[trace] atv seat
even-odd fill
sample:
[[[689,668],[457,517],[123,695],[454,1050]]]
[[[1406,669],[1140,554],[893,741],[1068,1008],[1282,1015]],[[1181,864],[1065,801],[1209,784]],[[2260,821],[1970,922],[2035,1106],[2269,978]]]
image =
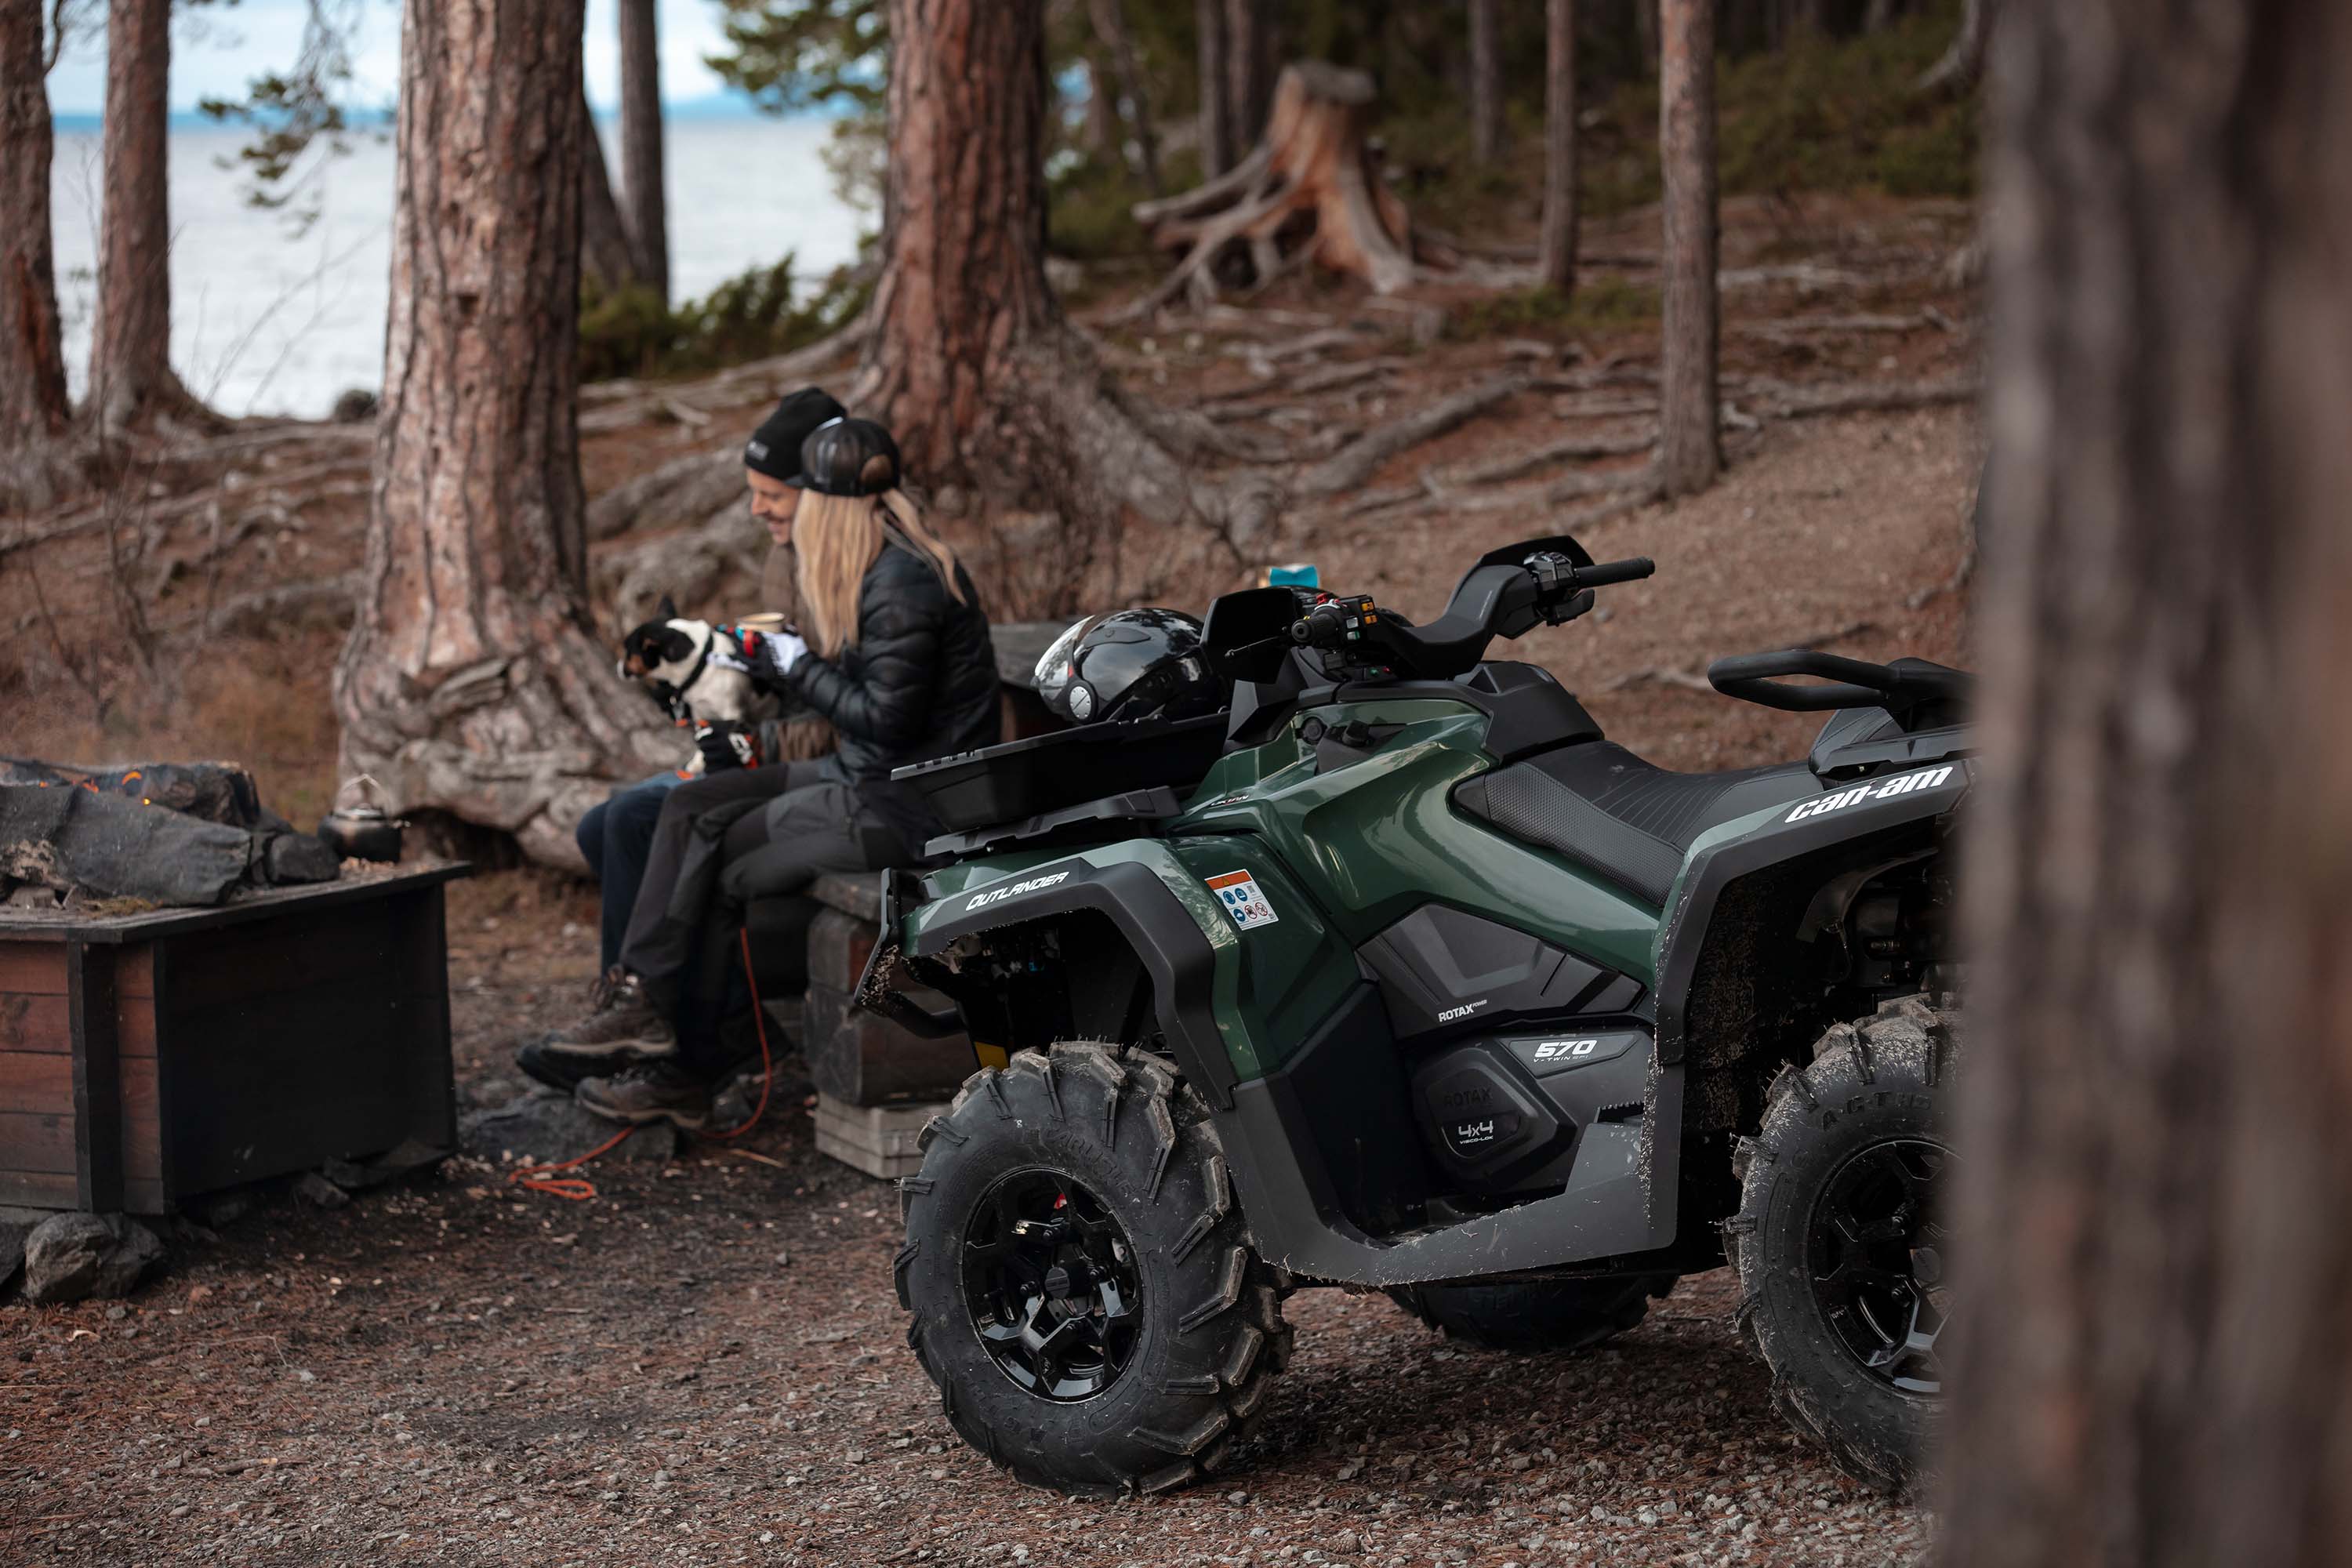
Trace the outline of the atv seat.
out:
[[[1821,792],[1822,784],[1805,762],[1721,773],[1681,773],[1656,767],[1613,742],[1599,741],[1559,748],[1466,781],[1454,792],[1455,806],[1524,842],[1547,849],[1663,909],[1689,847],[1711,826]]]

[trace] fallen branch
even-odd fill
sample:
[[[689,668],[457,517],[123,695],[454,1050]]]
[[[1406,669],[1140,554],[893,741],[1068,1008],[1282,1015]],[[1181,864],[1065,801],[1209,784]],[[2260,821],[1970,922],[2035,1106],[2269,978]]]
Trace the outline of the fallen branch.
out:
[[[362,587],[362,574],[355,571],[339,576],[297,583],[234,597],[197,622],[207,637],[269,634],[291,625],[348,626],[355,614],[357,595]]]
[[[1452,430],[1526,389],[1529,382],[1523,374],[1512,374],[1456,394],[1418,412],[1368,431],[1334,457],[1307,468],[1291,492],[1301,499],[1327,497],[1361,486],[1385,462],[1402,452]]]
[[[1750,391],[1774,401],[1759,411],[1767,416],[1788,419],[1858,412],[1895,411],[1976,401],[1982,392],[1981,380],[1971,374],[1935,381],[1870,384],[1814,387],[1756,381],[1748,384]]]

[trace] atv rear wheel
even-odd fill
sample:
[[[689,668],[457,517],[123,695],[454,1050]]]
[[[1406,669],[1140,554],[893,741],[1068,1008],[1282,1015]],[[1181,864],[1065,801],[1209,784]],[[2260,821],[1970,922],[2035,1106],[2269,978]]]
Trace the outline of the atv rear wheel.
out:
[[[1155,1057],[1115,1046],[1067,1041],[976,1074],[923,1132],[920,1173],[901,1182],[907,1239],[893,1266],[900,1304],[912,1314],[908,1341],[941,1394],[942,1411],[966,1442],[1024,1482],[1091,1497],[1163,1490],[1215,1471],[1257,1414],[1291,1347],[1278,1303],[1288,1281],[1252,1251],[1207,1108]]]
[[[1958,1010],[1941,1011],[1915,997],[1886,1005],[1876,1016],[1827,1031],[1806,1068],[1787,1068],[1771,1086],[1759,1134],[1741,1142],[1734,1164],[1744,1188],[1740,1213],[1727,1226],[1741,1282],[1740,1321],[1772,1373],[1775,1404],[1794,1426],[1823,1445],[1842,1469],[1870,1485],[1893,1492],[1923,1492],[1944,1387],[1937,1347],[1949,1309],[1944,1201],[1954,1163],[1948,1129],[1960,1051]]]
[[[1670,1273],[1597,1279],[1543,1279],[1486,1284],[1411,1286],[1391,1289],[1392,1299],[1424,1322],[1455,1338],[1497,1349],[1515,1351],[1575,1350],[1591,1346],[1638,1325],[1646,1314],[1648,1300],[1668,1293],[1678,1277]]]

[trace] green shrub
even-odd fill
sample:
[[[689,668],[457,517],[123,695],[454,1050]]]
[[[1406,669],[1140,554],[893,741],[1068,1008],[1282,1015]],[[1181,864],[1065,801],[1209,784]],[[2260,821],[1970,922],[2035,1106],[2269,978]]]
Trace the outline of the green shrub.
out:
[[[865,305],[873,287],[847,268],[836,269],[816,294],[796,303],[793,286],[794,257],[789,255],[770,267],[756,267],[719,285],[705,298],[666,308],[650,290],[635,285],[606,292],[591,280],[582,289],[579,351],[582,376],[585,379],[691,374],[786,353],[816,341],[848,321]]]
[[[1914,84],[1948,45],[1958,26],[1958,0],[1941,0],[1874,36],[1793,37],[1782,47],[1719,64],[1717,80],[1719,180],[1726,195],[1874,190],[1898,196],[1971,196],[1976,189],[1979,158],[1978,103],[1972,93],[1920,93]],[[1585,210],[1601,216],[1658,200],[1657,85],[1649,80],[1627,84],[1612,94],[1583,137],[1581,174]]]

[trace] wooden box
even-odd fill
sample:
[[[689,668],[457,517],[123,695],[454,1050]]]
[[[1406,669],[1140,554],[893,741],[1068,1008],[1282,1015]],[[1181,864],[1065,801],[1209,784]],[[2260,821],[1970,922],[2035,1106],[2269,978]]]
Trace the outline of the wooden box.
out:
[[[263,891],[220,907],[105,918],[0,916],[0,1205],[158,1215],[201,1193],[318,1166],[331,1158],[363,1159],[411,1139],[446,1149],[456,1142],[442,885],[468,868],[456,865],[375,879]]]
[[[869,1175],[889,1179],[914,1174],[921,1164],[919,1136],[923,1126],[933,1117],[946,1112],[948,1101],[875,1107],[849,1106],[820,1091],[814,1113],[816,1147],[820,1152]]]
[[[824,907],[810,924],[807,940],[808,976],[803,1032],[803,1054],[811,1079],[819,1092],[845,1106],[868,1107],[898,1100],[937,1100],[948,1098],[977,1067],[971,1044],[963,1035],[928,1039],[881,1016],[856,1007],[851,999],[879,934],[879,874],[853,879],[837,876],[819,878],[810,891]],[[919,994],[929,1006],[945,1007],[946,997]]]

